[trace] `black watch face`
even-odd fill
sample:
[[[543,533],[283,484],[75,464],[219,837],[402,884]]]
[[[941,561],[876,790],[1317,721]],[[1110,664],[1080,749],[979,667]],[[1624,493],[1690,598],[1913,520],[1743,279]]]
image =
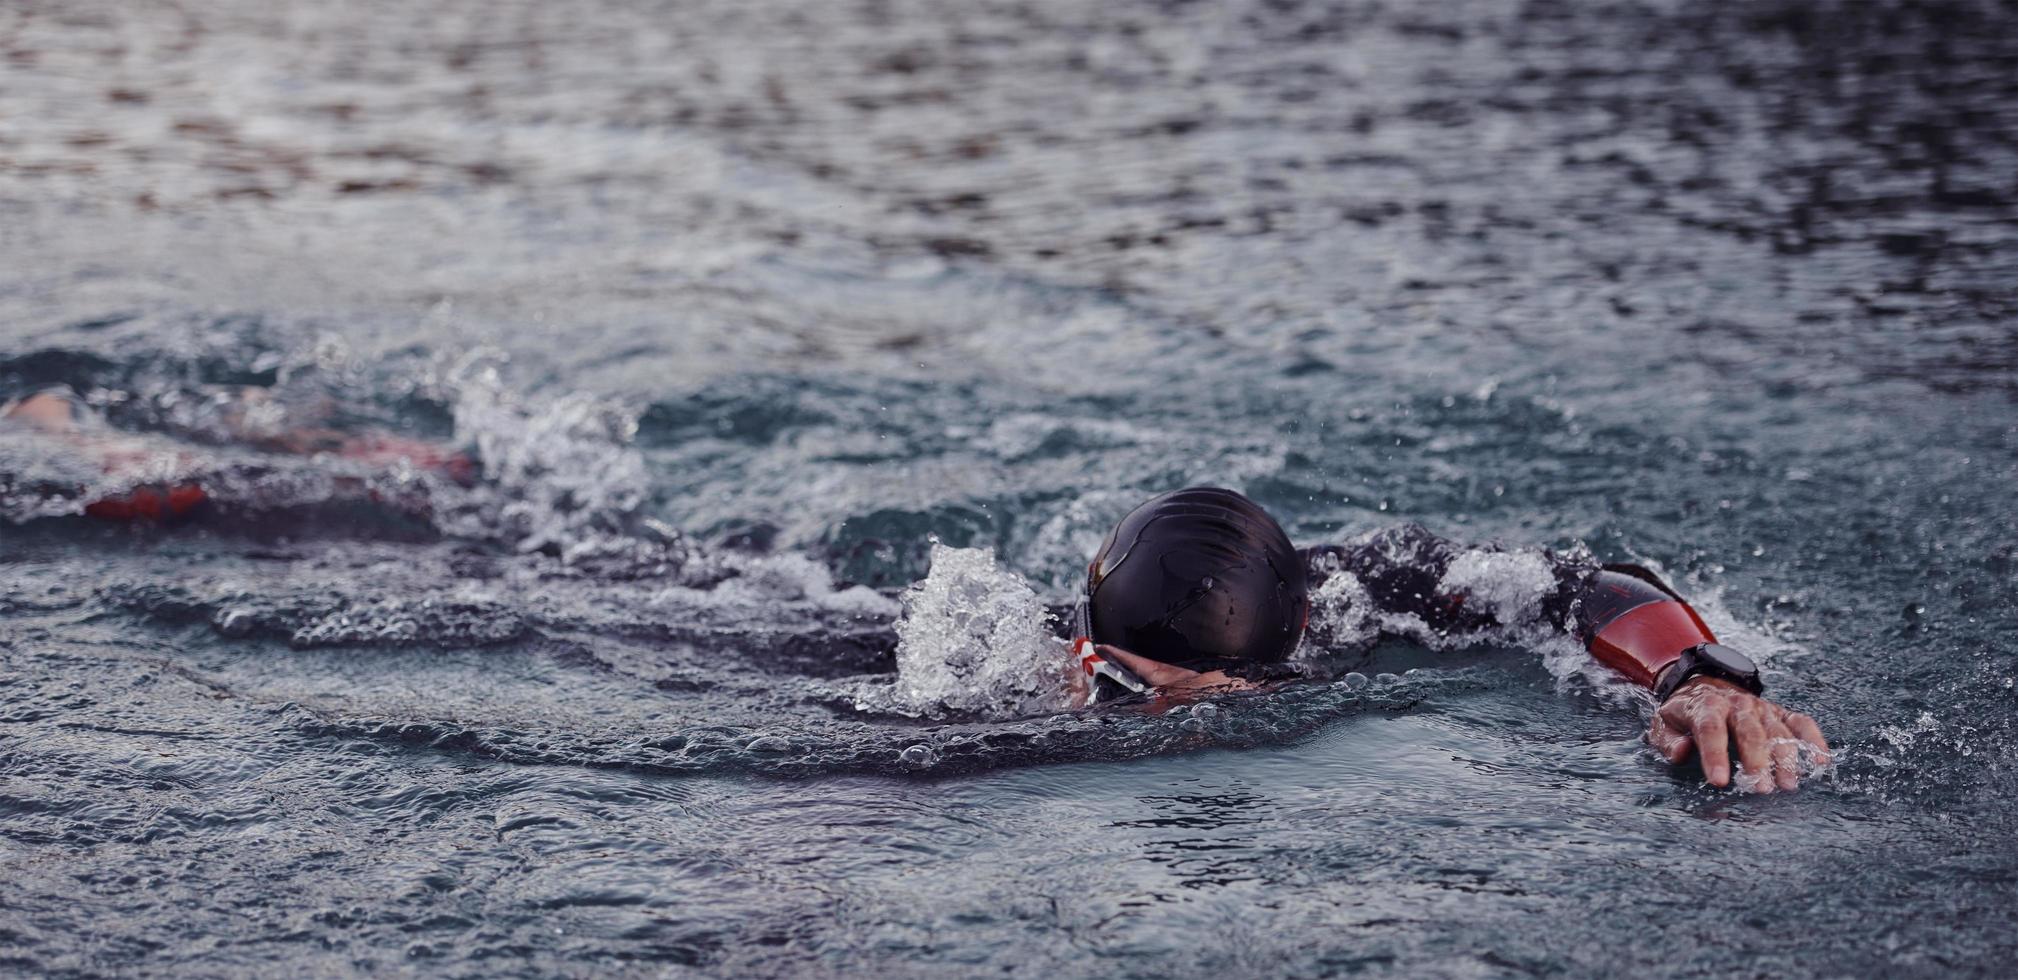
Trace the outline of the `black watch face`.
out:
[[[1738,651],[1718,644],[1710,643],[1699,648],[1698,655],[1705,662],[1732,676],[1742,677],[1756,674],[1757,668],[1754,662]]]

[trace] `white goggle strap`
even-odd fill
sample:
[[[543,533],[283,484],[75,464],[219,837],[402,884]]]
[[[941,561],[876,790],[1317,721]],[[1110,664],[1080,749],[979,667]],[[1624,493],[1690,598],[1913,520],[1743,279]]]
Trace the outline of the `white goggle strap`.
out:
[[[1130,670],[1102,656],[1090,637],[1083,635],[1074,640],[1073,651],[1089,681],[1088,704],[1097,703],[1099,692],[1098,679],[1104,677],[1133,693],[1147,693],[1150,689],[1149,685]]]

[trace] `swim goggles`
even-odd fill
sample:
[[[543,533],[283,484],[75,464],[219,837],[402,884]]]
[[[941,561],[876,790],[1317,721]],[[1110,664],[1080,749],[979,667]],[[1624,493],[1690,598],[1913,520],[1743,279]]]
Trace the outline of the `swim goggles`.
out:
[[[1087,705],[1091,705],[1124,697],[1130,694],[1147,694],[1152,689],[1143,679],[1127,668],[1102,656],[1093,640],[1087,636],[1079,636],[1073,642],[1073,653],[1088,680],[1088,692]]]

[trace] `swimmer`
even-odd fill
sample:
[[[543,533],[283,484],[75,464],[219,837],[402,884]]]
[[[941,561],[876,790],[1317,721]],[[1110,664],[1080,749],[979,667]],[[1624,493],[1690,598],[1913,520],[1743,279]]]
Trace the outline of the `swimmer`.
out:
[[[203,476],[161,476],[163,470],[185,475],[195,469],[199,460],[188,453],[164,450],[113,430],[83,399],[60,385],[0,404],[0,429],[15,428],[64,442],[126,488],[87,499],[82,510],[89,517],[119,521],[163,521],[189,516],[211,498]],[[283,428],[256,424],[252,417],[272,405],[258,389],[243,389],[221,396],[220,427],[245,446],[270,452],[304,455],[327,453],[378,470],[404,465],[433,471],[465,487],[474,483],[479,467],[469,455],[433,444],[382,433],[348,433],[320,427]],[[374,502],[387,503],[380,495],[351,481],[338,486],[356,490]]]
[[[1309,625],[1311,593],[1330,576],[1346,571],[1358,579],[1374,609],[1385,616],[1414,616],[1432,630],[1472,630],[1498,625],[1493,611],[1442,585],[1450,565],[1464,549],[1413,524],[1398,527],[1349,544],[1296,549],[1277,522],[1246,496],[1223,488],[1189,488],[1159,495],[1126,514],[1095,555],[1069,626],[1081,670],[1073,675],[1077,701],[1132,697],[1186,698],[1209,692],[1249,688],[1298,673],[1288,663]],[[1630,563],[1600,565],[1552,554],[1546,557],[1556,586],[1542,601],[1542,619],[1579,640],[1597,661],[1652,693],[1659,704],[1646,736],[1670,764],[1698,758],[1708,783],[1765,792],[1796,790],[1803,773],[1829,765],[1829,749],[1815,720],[1764,698],[1759,670],[1744,654],[1720,644],[1692,606],[1650,570]]]
[[[1228,489],[1192,488],[1156,496],[1124,517],[1097,552],[1069,625],[1079,668],[1071,675],[1078,704],[1135,696],[1180,699],[1297,677],[1299,670],[1288,663],[1310,624],[1310,594],[1334,574],[1351,573],[1382,617],[1414,617],[1432,631],[1466,631],[1499,625],[1493,610],[1444,585],[1447,570],[1464,549],[1415,525],[1401,526],[1352,543],[1296,550],[1278,523],[1250,499]],[[1795,790],[1804,774],[1829,765],[1829,749],[1815,720],[1765,699],[1758,670],[1746,656],[1721,644],[1686,601],[1650,570],[1631,564],[1596,565],[1570,557],[1547,555],[1555,586],[1541,604],[1541,619],[1579,640],[1597,661],[1652,692],[1659,704],[1646,737],[1671,764],[1698,758],[1707,781],[1760,791]],[[19,427],[74,443],[111,475],[132,474],[130,489],[86,501],[85,514],[108,520],[161,520],[187,515],[209,499],[202,477],[159,479],[145,475],[161,452],[121,441],[75,394],[55,388],[0,406],[0,428]],[[477,463],[453,449],[382,434],[352,434],[321,428],[280,429],[247,421],[267,403],[257,392],[241,392],[226,399],[225,429],[249,445],[274,452],[330,454],[372,466],[419,466],[466,485],[476,478]]]

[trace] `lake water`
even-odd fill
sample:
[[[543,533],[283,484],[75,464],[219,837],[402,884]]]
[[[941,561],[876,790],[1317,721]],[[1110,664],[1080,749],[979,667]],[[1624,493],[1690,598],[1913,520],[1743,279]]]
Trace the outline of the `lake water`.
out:
[[[71,443],[17,431],[0,436],[0,971],[24,975],[1045,976],[2002,975],[2018,951],[2018,690],[2018,14],[1998,3],[1203,2],[638,0],[140,4],[27,0],[0,5],[0,398],[67,383],[158,476],[201,479],[214,499],[193,521],[153,528],[77,517],[89,495],[119,487]],[[1656,760],[1641,739],[1647,712],[1545,636],[1346,645],[1309,652],[1330,678],[1166,713],[1044,710],[1019,685],[1042,664],[1035,610],[1064,602],[1107,527],[1138,500],[1192,482],[1243,489],[1310,545],[1414,520],[1453,538],[1654,563],[1763,666],[1772,695],[1819,718],[1839,761],[1798,793],[1748,797]],[[288,416],[463,445],[485,466],[472,487],[424,472],[265,452],[224,435],[225,396],[251,385]]]

